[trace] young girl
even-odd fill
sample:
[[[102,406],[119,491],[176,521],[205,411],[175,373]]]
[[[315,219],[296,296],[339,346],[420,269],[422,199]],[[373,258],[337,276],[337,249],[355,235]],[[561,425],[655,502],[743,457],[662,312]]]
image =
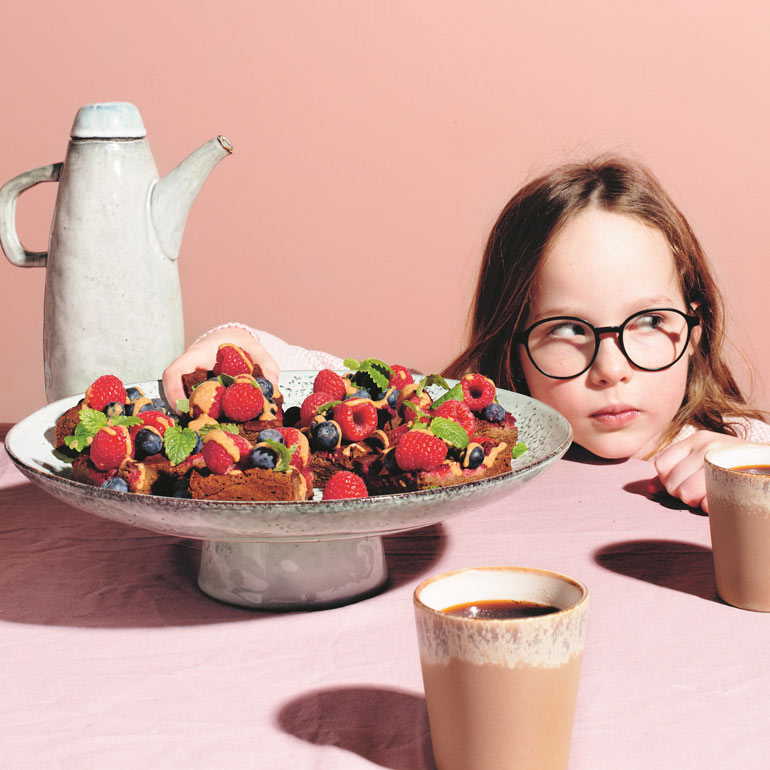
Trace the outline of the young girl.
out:
[[[444,375],[456,378],[469,371],[481,371],[500,386],[533,396],[561,412],[572,425],[575,443],[602,459],[652,458],[663,488],[689,505],[706,509],[704,455],[714,445],[749,440],[770,442],[770,429],[758,411],[749,408],[722,357],[724,322],[722,301],[701,247],[683,215],[648,169],[623,158],[607,158],[558,168],[528,183],[507,204],[492,230],[483,257],[472,314],[469,346],[446,368]],[[227,324],[202,337],[164,373],[164,387],[172,400],[179,391],[179,374],[211,361],[220,341],[242,343],[272,379],[278,376],[278,363],[288,368],[340,367],[340,359],[298,348],[239,324]]]

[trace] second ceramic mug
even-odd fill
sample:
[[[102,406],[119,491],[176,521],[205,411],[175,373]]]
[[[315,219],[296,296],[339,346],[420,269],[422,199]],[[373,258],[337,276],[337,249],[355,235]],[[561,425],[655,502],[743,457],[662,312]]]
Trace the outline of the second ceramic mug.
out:
[[[770,474],[770,444],[742,444],[712,449],[705,456],[706,482],[710,527],[717,591],[722,599],[733,606],[754,611],[770,612]]]
[[[438,770],[565,770],[567,766],[585,635],[588,593],[584,584],[556,572],[520,567],[483,567],[444,573],[422,582],[413,593],[422,670],[434,757]],[[551,605],[551,613],[514,618],[467,617],[446,612],[461,605],[509,601]]]

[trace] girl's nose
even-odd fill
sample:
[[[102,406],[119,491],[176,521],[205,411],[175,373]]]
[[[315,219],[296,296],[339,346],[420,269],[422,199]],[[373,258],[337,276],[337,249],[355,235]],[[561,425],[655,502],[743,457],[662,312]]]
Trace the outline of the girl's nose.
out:
[[[616,334],[609,334],[601,337],[596,357],[589,371],[589,379],[592,383],[605,386],[627,381],[630,377],[632,372],[632,366],[620,348]]]

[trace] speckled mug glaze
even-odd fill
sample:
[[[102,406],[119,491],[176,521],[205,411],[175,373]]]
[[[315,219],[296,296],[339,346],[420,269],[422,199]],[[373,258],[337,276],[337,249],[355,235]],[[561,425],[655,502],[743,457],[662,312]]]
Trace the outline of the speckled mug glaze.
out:
[[[770,444],[744,444],[713,449],[706,454],[705,463],[710,526],[717,590],[722,599],[733,606],[753,611],[770,612],[770,476],[738,470],[739,466],[770,465]]]
[[[426,580],[415,589],[414,602],[419,647],[434,756],[438,770],[563,770],[567,767],[586,625],[588,591],[581,582],[554,572],[522,567],[481,567],[444,573]],[[530,601],[557,607],[560,611],[546,615],[513,619],[487,619],[458,617],[442,611],[449,607],[478,601],[507,599]]]

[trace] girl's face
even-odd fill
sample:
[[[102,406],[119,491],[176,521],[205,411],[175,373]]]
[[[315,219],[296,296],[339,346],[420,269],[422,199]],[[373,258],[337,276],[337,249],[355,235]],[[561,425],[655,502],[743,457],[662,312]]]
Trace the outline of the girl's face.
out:
[[[670,307],[687,312],[670,245],[661,231],[635,218],[593,207],[580,212],[558,233],[545,253],[525,329],[541,319],[557,316],[576,316],[596,326],[618,326],[632,314],[646,309]],[[603,334],[595,361],[585,373],[564,381],[543,376],[532,364],[523,345],[519,346],[522,368],[531,395],[560,411],[571,424],[576,443],[598,456],[608,458],[644,457],[656,448],[658,438],[676,414],[684,398],[691,347],[672,367],[655,373],[635,368],[620,350],[616,334]]]

